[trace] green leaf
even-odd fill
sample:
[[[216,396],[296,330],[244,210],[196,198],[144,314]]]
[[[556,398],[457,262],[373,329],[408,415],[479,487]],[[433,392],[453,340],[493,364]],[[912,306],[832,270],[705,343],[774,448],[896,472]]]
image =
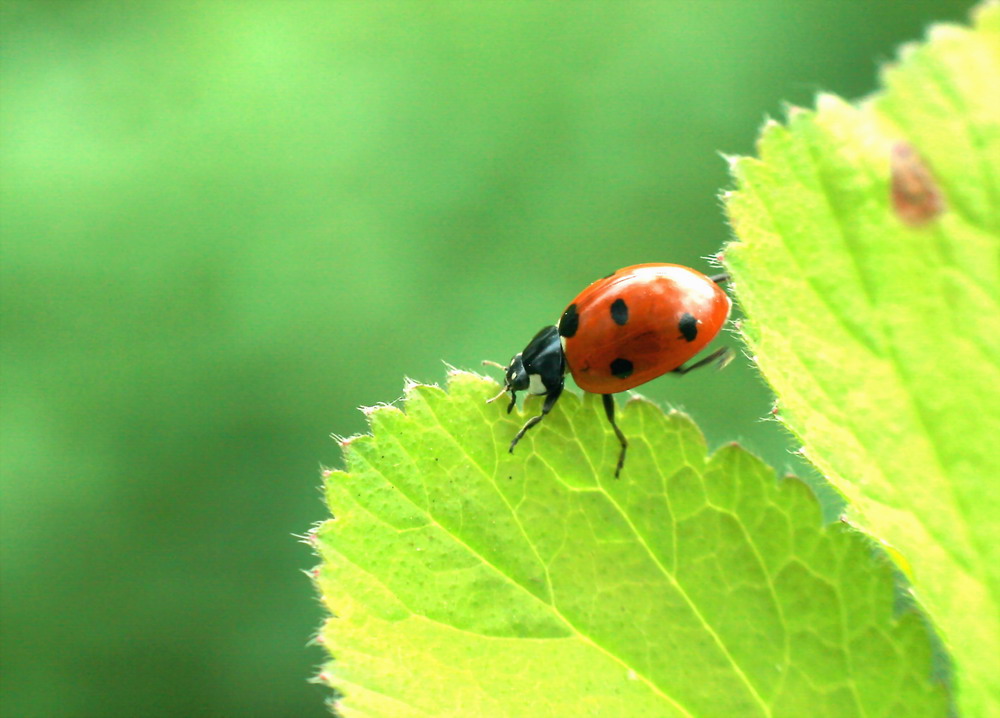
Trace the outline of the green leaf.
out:
[[[408,386],[403,410],[387,405],[368,412],[373,434],[344,441],[348,472],[329,472],[325,491],[334,518],[319,526],[314,539],[323,560],[316,582],[332,616],[320,635],[334,659],[320,676],[340,692],[335,708],[346,716],[891,716],[944,716],[948,710],[945,685],[931,679],[931,648],[925,623],[916,611],[897,607],[892,563],[862,535],[844,523],[823,526],[818,505],[809,489],[796,479],[777,480],[771,469],[734,444],[707,458],[704,438],[688,418],[638,399],[627,402],[619,421],[632,446],[621,479],[612,478],[618,447],[596,396],[565,395],[551,415],[527,435],[512,456],[506,448],[522,422],[541,407],[536,397],[510,416],[500,403],[486,404],[497,383],[456,371],[446,392],[431,386]]]
[[[914,594],[939,629],[954,662],[960,711],[967,716],[1000,715],[1000,447],[1000,142],[1000,3],[982,5],[972,27],[932,27],[926,44],[905,48],[899,63],[884,71],[885,92],[856,107],[825,95],[814,112],[791,111],[787,127],[769,122],[759,140],[759,159],[744,158],[733,163],[738,189],[727,197],[727,210],[739,240],[726,249],[726,261],[747,320],[743,332],[764,376],[777,393],[781,418],[803,444],[804,452],[849,500],[851,518],[867,531],[892,545],[909,565]],[[900,141],[909,144],[922,159],[944,202],[944,212],[915,227],[895,213],[891,200],[890,156]]]

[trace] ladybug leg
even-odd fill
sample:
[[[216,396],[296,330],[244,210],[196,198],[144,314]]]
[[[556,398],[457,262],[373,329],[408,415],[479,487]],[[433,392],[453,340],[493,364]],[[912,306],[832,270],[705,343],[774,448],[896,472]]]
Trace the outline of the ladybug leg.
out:
[[[709,279],[717,284],[721,284],[729,281],[730,277],[729,273],[722,273],[714,275],[708,277]]]
[[[678,367],[672,371],[682,375],[692,370],[717,362],[720,366],[720,368],[724,366],[732,359],[732,355],[728,347],[723,347],[693,364]]]
[[[607,417],[613,428],[621,445],[621,449],[615,472],[615,478],[618,478],[624,463],[628,442],[626,438],[617,425],[614,418],[615,406],[613,395],[605,393],[602,397],[605,410]]]
[[[548,392],[540,414],[529,419],[512,440],[508,452],[513,453],[515,447],[520,440],[528,430],[540,422],[551,410],[559,399],[563,389],[563,385],[561,384]]]

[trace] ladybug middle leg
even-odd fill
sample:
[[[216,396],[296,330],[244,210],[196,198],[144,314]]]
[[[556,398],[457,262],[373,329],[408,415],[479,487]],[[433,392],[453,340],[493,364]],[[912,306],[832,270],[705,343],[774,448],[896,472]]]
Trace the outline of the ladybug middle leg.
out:
[[[626,438],[616,423],[614,418],[615,410],[615,404],[612,394],[603,394],[602,397],[605,410],[607,417],[613,428],[621,445],[621,449],[618,460],[614,476],[618,478],[624,463],[628,442]]]

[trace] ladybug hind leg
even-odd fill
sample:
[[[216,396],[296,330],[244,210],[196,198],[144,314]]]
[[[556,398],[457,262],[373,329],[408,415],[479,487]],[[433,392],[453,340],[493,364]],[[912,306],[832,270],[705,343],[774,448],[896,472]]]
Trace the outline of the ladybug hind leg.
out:
[[[682,375],[691,371],[714,363],[718,363],[720,369],[731,361],[732,355],[728,347],[723,347],[700,360],[690,365],[677,367],[671,371]]]
[[[621,448],[614,475],[617,479],[624,464],[628,442],[623,433],[617,425],[614,418],[615,410],[615,405],[613,395],[609,394],[603,394],[602,397],[605,410],[608,419],[618,438]]]

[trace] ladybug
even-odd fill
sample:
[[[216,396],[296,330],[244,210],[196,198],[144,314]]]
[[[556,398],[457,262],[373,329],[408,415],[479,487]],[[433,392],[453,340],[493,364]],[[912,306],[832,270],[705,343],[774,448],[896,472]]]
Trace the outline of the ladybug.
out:
[[[681,374],[717,362],[722,366],[731,358],[727,348],[721,348],[691,364],[685,365],[719,333],[729,316],[732,301],[719,285],[729,278],[725,273],[709,277],[691,268],[674,264],[651,263],[628,266],[590,284],[566,308],[557,324],[541,329],[521,352],[515,355],[507,366],[485,361],[505,372],[504,388],[491,402],[510,392],[509,412],[515,407],[517,391],[546,396],[541,413],[527,421],[510,443],[511,454],[523,435],[553,409],[562,392],[567,371],[582,390],[602,395],[606,416],[615,432],[621,447],[615,473],[617,479],[623,466],[628,443],[615,421],[613,394],[634,388],[668,372]]]

